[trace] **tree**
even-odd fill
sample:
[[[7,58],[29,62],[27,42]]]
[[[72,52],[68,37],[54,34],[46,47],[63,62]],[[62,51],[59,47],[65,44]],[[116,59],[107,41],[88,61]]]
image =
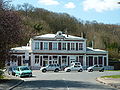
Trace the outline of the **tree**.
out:
[[[0,2],[0,68],[4,67],[5,64],[5,60],[8,59],[9,55],[9,50],[13,47],[17,46],[20,42],[22,38],[22,31],[21,24],[22,26],[21,21],[21,19],[17,13],[17,12],[6,9],[5,10],[3,4],[5,3],[3,2],[4,1]]]

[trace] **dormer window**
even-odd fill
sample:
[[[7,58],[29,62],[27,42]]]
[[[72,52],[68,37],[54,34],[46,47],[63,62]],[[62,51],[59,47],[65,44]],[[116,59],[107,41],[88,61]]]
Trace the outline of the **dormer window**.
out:
[[[59,33],[59,35],[62,35],[62,33]]]
[[[58,31],[55,37],[55,39],[60,40],[64,40],[65,38],[65,37],[62,33],[62,31]]]
[[[58,35],[62,36],[60,35],[62,35],[62,31],[58,31],[57,34]]]

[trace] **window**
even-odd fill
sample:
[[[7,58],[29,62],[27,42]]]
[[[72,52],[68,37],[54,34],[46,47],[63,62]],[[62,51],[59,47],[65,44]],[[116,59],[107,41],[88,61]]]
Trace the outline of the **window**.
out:
[[[57,43],[53,43],[53,50],[57,50]]]
[[[75,50],[75,43],[71,43],[71,50]]]
[[[67,49],[70,50],[70,43],[67,44]]]
[[[83,50],[83,43],[79,43],[79,50]]]
[[[63,45],[62,49],[65,50],[66,50],[66,43],[63,43]]]
[[[49,50],[52,50],[52,42],[49,42]]]
[[[40,42],[40,50],[43,50],[43,42]]]
[[[39,62],[39,56],[35,56],[35,64],[38,64]]]
[[[76,50],[78,50],[78,43],[76,43]]]
[[[40,43],[39,42],[35,42],[35,50],[38,50],[40,45]]]
[[[46,42],[44,42],[44,50],[48,50],[48,43]]]
[[[58,50],[61,50],[61,42],[59,42],[58,45]]]

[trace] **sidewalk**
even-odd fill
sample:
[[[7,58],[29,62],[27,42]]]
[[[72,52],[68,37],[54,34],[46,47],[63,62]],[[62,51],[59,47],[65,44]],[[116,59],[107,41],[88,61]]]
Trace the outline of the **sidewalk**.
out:
[[[120,78],[102,78],[98,77],[96,80],[100,82],[114,87],[118,89],[120,89]]]
[[[5,73],[6,78],[5,79],[1,79],[0,82],[0,90],[11,90],[23,82],[24,82],[24,81],[17,77],[6,74]]]

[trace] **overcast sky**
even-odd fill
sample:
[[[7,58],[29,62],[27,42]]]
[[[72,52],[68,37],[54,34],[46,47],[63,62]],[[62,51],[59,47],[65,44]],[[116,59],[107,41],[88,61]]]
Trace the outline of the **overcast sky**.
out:
[[[119,2],[120,2],[120,0],[12,0],[12,4],[16,5],[19,4],[27,3],[31,4],[35,7],[43,8],[54,12],[61,13],[67,13],[71,15],[72,16],[77,17],[75,18],[80,19],[86,21],[86,20],[91,21],[96,20],[97,22],[101,22],[107,24],[120,24],[120,4],[116,3]]]

